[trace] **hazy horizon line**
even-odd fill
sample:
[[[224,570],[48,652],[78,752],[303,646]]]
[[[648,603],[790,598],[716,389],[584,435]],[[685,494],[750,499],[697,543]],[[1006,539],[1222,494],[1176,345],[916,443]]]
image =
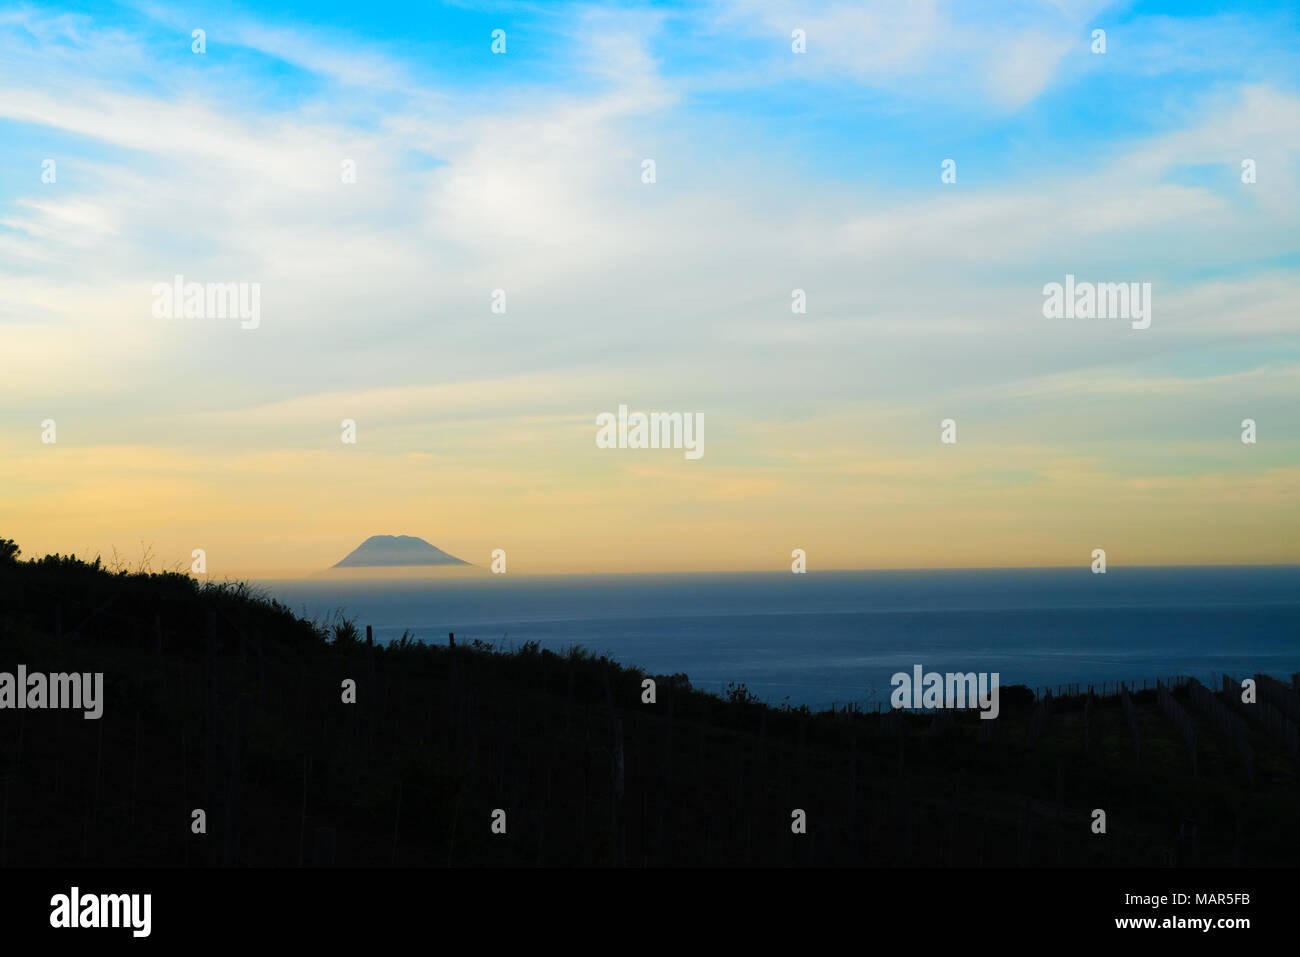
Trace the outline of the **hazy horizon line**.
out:
[[[792,575],[788,569],[752,569],[715,568],[713,569],[565,572],[513,572],[503,575],[492,575],[491,579],[533,579],[627,577],[671,577]],[[1022,571],[1068,571],[1091,572],[1087,563],[1079,565],[1011,565],[922,567],[914,566],[840,567],[811,570],[802,574],[832,574],[909,572],[924,573]],[[1107,575],[1114,569],[1130,570],[1213,569],[1300,569],[1300,562],[1273,562],[1269,563],[1199,563],[1108,565]],[[283,581],[340,580],[346,576],[329,576],[331,568],[300,575],[268,574],[199,579],[206,581]],[[387,577],[356,576],[355,580],[388,581],[397,582],[422,580],[417,572],[422,569],[441,569],[447,566],[370,566],[367,570],[377,570],[381,568],[410,569],[412,573]],[[485,567],[466,563],[469,567],[485,572],[484,581],[490,573]],[[447,576],[445,580],[474,580]],[[429,575],[431,580],[439,576]]]

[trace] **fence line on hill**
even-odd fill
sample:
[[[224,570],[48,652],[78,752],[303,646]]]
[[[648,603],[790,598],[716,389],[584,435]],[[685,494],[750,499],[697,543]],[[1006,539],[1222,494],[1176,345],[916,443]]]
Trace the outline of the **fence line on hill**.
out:
[[[1137,762],[1140,767],[1141,759],[1141,738],[1134,705],[1126,687],[1121,683],[1120,688],[1120,697],[1126,720],[1128,724],[1134,747]]]
[[[1196,679],[1192,679],[1189,683],[1191,699],[1198,709],[1208,714],[1219,728],[1235,747],[1242,759],[1247,771],[1248,780],[1254,784],[1254,753],[1249,741],[1249,729],[1245,721],[1208,688]]]
[[[1045,696],[1037,702],[1036,706],[1031,716],[1027,730],[1027,742],[1032,746],[1039,740],[1049,724],[1053,697],[1049,688]]]
[[[1049,694],[1058,699],[1063,697],[1093,695],[1101,698],[1119,696],[1125,687],[1130,694],[1148,690],[1154,690],[1162,683],[1172,688],[1184,685],[1189,679],[1185,676],[1166,676],[1157,678],[1127,679],[1087,683],[1081,682],[1054,685],[1036,686],[1032,689],[1036,701]]]
[[[1300,735],[1296,722],[1289,714],[1300,713],[1300,702],[1293,691],[1267,675],[1255,674],[1257,702],[1253,705],[1243,704],[1246,714],[1260,723],[1294,759],[1300,760]]]
[[[1180,733],[1186,743],[1194,777],[1197,773],[1197,738],[1194,719],[1182,707],[1175,699],[1166,685],[1160,682],[1157,686],[1157,695],[1161,708]]]
[[[1263,697],[1292,721],[1300,723],[1300,696],[1294,689],[1267,675],[1255,674],[1258,689]]]
[[[1255,686],[1255,698],[1253,702],[1242,701],[1243,688],[1241,682],[1224,673],[1221,677],[1221,688],[1224,699],[1231,704],[1235,712],[1243,714],[1252,722],[1258,725],[1286,751],[1293,759],[1300,760],[1300,736],[1297,732],[1297,723],[1288,716],[1286,709],[1297,707],[1294,690],[1266,675],[1256,674],[1253,679]]]

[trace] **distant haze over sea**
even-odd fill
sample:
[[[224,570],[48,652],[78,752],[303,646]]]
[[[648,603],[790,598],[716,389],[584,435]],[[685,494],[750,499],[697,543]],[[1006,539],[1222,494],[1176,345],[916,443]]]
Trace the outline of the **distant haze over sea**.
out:
[[[446,643],[447,635],[517,645],[533,640],[557,652],[576,644],[655,674],[686,672],[696,687],[720,692],[732,680],[771,702],[823,708],[835,703],[888,701],[890,675],[920,664],[928,671],[999,671],[1002,684],[1057,685],[1190,674],[1216,684],[1221,671],[1237,676],[1261,672],[1283,677],[1300,670],[1300,566],[1112,568],[1100,576],[1086,568],[728,574],[521,577],[485,575],[472,579],[401,581],[263,581],[268,592],[305,616],[325,618],[338,610],[373,628],[378,641],[391,641],[407,630],[427,642]]]

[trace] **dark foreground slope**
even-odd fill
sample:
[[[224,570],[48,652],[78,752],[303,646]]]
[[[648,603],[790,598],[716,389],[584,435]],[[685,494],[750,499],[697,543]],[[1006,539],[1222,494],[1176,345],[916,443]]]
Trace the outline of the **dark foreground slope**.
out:
[[[0,865],[610,865],[1082,865],[1183,864],[1293,865],[1300,863],[1299,788],[1295,759],[1267,729],[1252,724],[1253,783],[1235,746],[1184,688],[1175,692],[1197,735],[1195,775],[1186,743],[1151,691],[1135,695],[1141,761],[1119,698],[1062,697],[1043,710],[1026,689],[1003,689],[1001,719],[805,712],[768,708],[737,689],[728,700],[690,690],[683,676],[657,678],[657,703],[642,703],[642,672],[577,652],[561,656],[529,646],[506,654],[477,643],[371,647],[345,622],[326,630],[239,586],[200,585],[184,575],[117,575],[71,558],[0,562],[0,671],[104,672],[104,717],[86,721],[79,711],[0,710]],[[1107,834],[1092,833],[1093,809],[1106,811]],[[807,834],[791,833],[794,810],[806,812]],[[206,811],[206,834],[192,833],[193,810]],[[342,703],[342,685],[356,681],[357,703]],[[504,811],[505,835],[491,829],[496,810]]]

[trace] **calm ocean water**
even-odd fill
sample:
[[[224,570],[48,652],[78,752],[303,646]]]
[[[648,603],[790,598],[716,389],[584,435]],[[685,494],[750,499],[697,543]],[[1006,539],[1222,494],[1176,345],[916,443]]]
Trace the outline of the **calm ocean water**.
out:
[[[338,610],[375,630],[376,640],[391,641],[407,630],[428,642],[446,642],[447,633],[512,645],[532,640],[559,652],[575,644],[654,673],[686,672],[695,687],[717,691],[736,681],[775,705],[785,700],[817,709],[851,701],[867,707],[888,699],[890,675],[920,664],[927,670],[999,672],[1001,684],[1050,685],[1189,675],[1217,683],[1219,673],[1242,675],[1260,672],[1284,678],[1300,669],[1300,565],[1208,568],[1112,568],[1104,576],[1082,569],[836,572],[711,575],[552,577],[491,576],[480,580],[436,582],[371,582],[269,581],[260,585],[305,617],[326,618]]]

